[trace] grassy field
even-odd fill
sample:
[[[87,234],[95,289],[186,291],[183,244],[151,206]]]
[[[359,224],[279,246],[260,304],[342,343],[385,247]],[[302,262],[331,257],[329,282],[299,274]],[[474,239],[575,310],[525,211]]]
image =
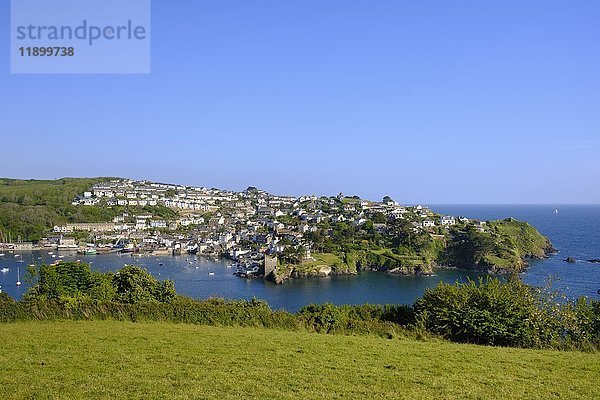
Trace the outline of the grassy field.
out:
[[[250,328],[225,328],[187,325],[95,321],[89,322],[16,323],[0,325],[3,349],[0,353],[0,399],[35,398],[217,398],[221,399],[238,398],[344,398],[394,398],[426,399],[487,398],[570,398],[574,399],[597,398],[600,375],[600,354],[494,348],[436,342],[419,342],[397,339],[389,340],[372,337],[335,336]]]
[[[339,257],[334,254],[330,253],[315,253],[311,255],[313,256],[314,260],[304,262],[300,265],[295,267],[304,270],[309,270],[317,268],[323,266],[327,266],[342,265],[343,263]]]

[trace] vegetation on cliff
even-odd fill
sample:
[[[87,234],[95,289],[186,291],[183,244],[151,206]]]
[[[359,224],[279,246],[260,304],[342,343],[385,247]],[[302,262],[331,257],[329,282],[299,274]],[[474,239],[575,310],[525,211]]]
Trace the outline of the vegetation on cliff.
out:
[[[538,232],[535,228],[527,223],[510,218],[508,219],[488,222],[485,231],[478,231],[471,226],[464,229],[456,229],[451,232],[451,237],[446,254],[446,258],[448,266],[462,267],[469,266],[483,271],[498,272],[521,272],[527,265],[527,259],[540,259],[545,257],[554,250],[549,240]]]
[[[451,267],[477,270],[495,273],[508,273],[521,272],[526,268],[528,259],[543,258],[554,250],[549,240],[528,223],[509,218],[504,220],[488,221],[483,229],[467,223],[459,224],[447,229],[440,229],[435,232],[416,230],[409,220],[398,220],[389,222],[385,231],[375,231],[373,222],[369,221],[360,227],[352,226],[346,223],[322,224],[319,231],[307,235],[308,239],[314,243],[314,249],[325,253],[314,253],[310,259],[295,263],[284,264],[279,272],[285,276],[289,271],[303,271],[299,276],[316,276],[328,266],[334,273],[345,274],[354,274],[358,270],[374,270],[406,275],[431,275],[436,267]]]

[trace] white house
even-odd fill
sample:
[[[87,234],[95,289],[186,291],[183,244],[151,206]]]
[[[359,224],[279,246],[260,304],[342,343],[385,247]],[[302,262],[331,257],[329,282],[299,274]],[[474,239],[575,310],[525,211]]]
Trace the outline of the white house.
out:
[[[443,226],[449,226],[454,225],[456,224],[456,220],[451,216],[443,216],[442,218],[441,216],[441,221],[440,221]]]
[[[142,230],[146,229],[146,219],[138,219],[136,222],[136,224],[135,229]]]
[[[150,221],[150,226],[153,228],[167,228],[167,225],[166,221],[162,220],[154,220]]]

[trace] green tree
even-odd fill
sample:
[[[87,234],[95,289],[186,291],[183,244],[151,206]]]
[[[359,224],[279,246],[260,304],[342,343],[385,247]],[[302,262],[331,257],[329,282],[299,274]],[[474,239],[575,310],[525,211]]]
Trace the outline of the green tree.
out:
[[[145,269],[136,266],[126,265],[112,276],[112,284],[116,291],[115,300],[125,303],[152,302],[171,302],[176,296],[173,281],[169,280],[161,282],[155,278]]]
[[[371,215],[371,220],[375,223],[386,223],[387,219],[385,215],[383,213],[379,212],[376,212]]]
[[[422,298],[417,301],[414,306],[417,319],[430,331],[454,341],[491,345],[526,347],[542,347],[549,344],[556,336],[554,313],[546,308],[543,297],[536,291],[522,283],[517,277],[503,284],[497,279],[491,279],[452,285],[441,282],[436,288],[426,290]]]

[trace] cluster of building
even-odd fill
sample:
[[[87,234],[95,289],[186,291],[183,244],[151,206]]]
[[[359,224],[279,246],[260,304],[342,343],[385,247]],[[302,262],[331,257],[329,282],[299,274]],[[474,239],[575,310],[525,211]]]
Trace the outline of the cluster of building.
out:
[[[273,195],[252,187],[240,192],[130,180],[115,180],[96,185],[75,199],[73,203],[82,206],[127,206],[128,211],[114,218],[113,222],[93,223],[74,223],[54,227],[55,233],[62,236],[78,232],[88,232],[100,249],[104,246],[121,251],[141,251],[175,253],[199,253],[229,256],[239,261],[255,262],[265,254],[280,254],[289,246],[306,249],[305,257],[310,258],[311,243],[306,239],[307,233],[316,231],[323,222],[344,223],[360,226],[371,219],[375,229],[385,232],[388,221],[396,219],[406,219],[411,222],[414,230],[438,231],[460,223],[469,223],[468,219],[437,215],[429,208],[421,206],[404,206],[388,197],[379,202],[340,195],[332,197],[302,196],[298,197]],[[178,217],[170,220],[153,215],[151,206],[164,206],[177,211]]]
[[[142,207],[159,205],[186,210],[209,211],[217,209],[220,203],[231,201],[234,193],[215,189],[209,189],[201,187],[191,187],[178,185],[157,183],[145,181],[123,180],[111,180],[94,186],[73,201],[73,205],[85,205],[90,206],[97,205]]]

